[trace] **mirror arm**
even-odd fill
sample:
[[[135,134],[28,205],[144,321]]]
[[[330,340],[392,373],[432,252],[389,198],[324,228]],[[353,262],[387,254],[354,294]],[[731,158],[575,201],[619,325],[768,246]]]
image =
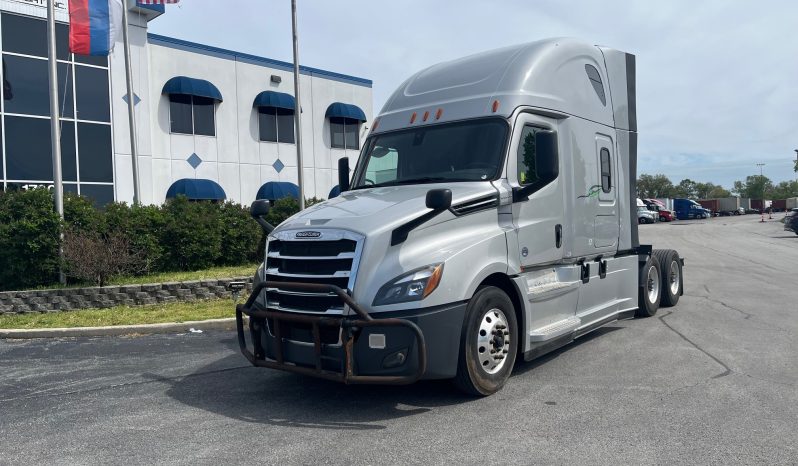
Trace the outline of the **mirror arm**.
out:
[[[398,227],[392,232],[391,239],[391,247],[402,243],[407,239],[409,232],[448,209],[444,209],[432,210],[414,219],[413,219]]]
[[[259,224],[266,234],[269,234],[276,228],[268,222],[262,217],[254,217],[255,221]]]

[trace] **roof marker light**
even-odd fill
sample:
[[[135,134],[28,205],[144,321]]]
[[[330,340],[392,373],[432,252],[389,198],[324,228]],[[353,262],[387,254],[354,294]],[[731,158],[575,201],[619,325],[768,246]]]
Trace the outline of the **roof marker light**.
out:
[[[424,115],[423,116],[422,121],[425,122],[428,120],[429,115],[429,111],[425,111]]]
[[[442,108],[438,108],[435,115],[435,119],[437,120],[441,118],[443,112]]]
[[[415,121],[417,117],[417,113],[415,112],[413,112],[410,119],[410,124],[413,124]]]
[[[492,105],[492,111],[493,113],[497,112],[497,111],[499,107],[499,101],[495,99]]]

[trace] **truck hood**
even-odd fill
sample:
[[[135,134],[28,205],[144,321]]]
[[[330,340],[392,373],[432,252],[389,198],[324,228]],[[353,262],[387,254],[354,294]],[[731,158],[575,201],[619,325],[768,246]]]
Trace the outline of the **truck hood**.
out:
[[[286,220],[275,231],[304,228],[337,228],[349,230],[368,236],[391,230],[428,211],[425,202],[427,192],[432,189],[448,188],[452,190],[452,206],[499,192],[489,181],[469,182],[442,183],[368,188],[345,192],[335,198],[312,206]],[[423,226],[430,226],[452,217],[442,213],[428,222]]]

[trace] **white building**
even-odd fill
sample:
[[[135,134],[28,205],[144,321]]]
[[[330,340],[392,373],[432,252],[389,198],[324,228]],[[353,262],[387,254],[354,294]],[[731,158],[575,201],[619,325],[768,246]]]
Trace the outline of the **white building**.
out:
[[[227,199],[243,203],[252,202],[262,185],[273,181],[297,183],[297,161],[293,130],[293,86],[292,64],[147,33],[147,23],[164,13],[163,6],[137,6],[130,0],[131,48],[135,92],[140,196],[143,203],[162,203],[171,192],[207,187],[213,183],[178,180],[210,180],[222,188]],[[69,55],[67,2],[56,4],[61,113],[63,178],[65,189],[92,197],[100,204],[113,200],[131,202],[134,198],[123,46],[119,42],[110,58]],[[0,45],[3,61],[3,97],[0,104],[3,144],[0,178],[4,187],[53,184],[50,150],[45,0],[0,0]],[[337,159],[346,156],[354,161],[372,115],[372,81],[302,66],[301,70],[303,166],[306,197],[327,198],[332,187],[337,184]]]

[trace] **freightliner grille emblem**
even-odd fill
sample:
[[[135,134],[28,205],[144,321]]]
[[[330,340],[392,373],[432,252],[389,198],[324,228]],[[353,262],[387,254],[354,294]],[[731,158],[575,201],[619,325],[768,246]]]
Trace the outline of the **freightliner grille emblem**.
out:
[[[321,237],[322,233],[318,231],[300,231],[302,232],[297,232],[295,236],[297,238],[317,238]]]

